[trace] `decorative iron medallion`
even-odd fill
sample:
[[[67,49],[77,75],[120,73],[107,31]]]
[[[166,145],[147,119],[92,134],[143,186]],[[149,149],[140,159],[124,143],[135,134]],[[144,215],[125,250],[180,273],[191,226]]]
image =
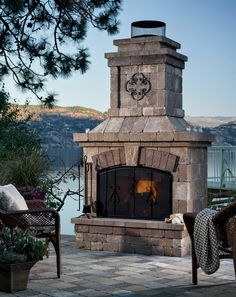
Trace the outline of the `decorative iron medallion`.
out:
[[[133,99],[138,101],[143,99],[147,93],[151,90],[151,82],[145,77],[143,73],[135,73],[131,78],[130,80],[126,82],[125,87],[126,91],[129,92]]]

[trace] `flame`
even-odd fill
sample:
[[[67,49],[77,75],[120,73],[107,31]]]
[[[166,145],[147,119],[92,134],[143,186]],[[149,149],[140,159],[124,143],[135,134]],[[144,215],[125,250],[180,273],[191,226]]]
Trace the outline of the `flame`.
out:
[[[135,191],[135,192],[140,194],[143,195],[145,193],[150,193],[153,201],[155,203],[157,200],[157,188],[155,182],[150,180],[139,180],[136,186]]]

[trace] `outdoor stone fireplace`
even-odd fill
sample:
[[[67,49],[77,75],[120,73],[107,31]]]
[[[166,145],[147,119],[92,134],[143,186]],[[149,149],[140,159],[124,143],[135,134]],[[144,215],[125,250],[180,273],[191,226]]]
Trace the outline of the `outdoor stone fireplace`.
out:
[[[86,157],[85,172],[85,204],[91,206],[97,217],[89,219],[85,218],[73,218],[71,222],[75,224],[76,242],[77,247],[96,250],[118,251],[151,254],[181,256],[186,254],[189,249],[189,239],[184,224],[175,224],[167,223],[163,220],[173,214],[200,210],[207,206],[207,148],[211,143],[210,135],[202,133],[191,128],[184,118],[184,111],[182,107],[182,73],[187,57],[177,52],[180,47],[179,43],[160,35],[147,34],[146,21],[137,23],[145,28],[145,33],[128,39],[115,40],[114,44],[119,48],[117,52],[105,54],[111,74],[111,85],[110,106],[107,119],[90,132],[74,134],[74,140],[82,146]],[[148,21],[148,26],[153,27],[165,24],[161,22]]]

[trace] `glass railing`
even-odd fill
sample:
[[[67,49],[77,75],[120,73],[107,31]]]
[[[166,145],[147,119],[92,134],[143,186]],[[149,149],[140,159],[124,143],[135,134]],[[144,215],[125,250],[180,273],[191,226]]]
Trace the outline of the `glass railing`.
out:
[[[236,146],[214,146],[208,148],[208,188],[224,189],[231,190],[236,190]]]

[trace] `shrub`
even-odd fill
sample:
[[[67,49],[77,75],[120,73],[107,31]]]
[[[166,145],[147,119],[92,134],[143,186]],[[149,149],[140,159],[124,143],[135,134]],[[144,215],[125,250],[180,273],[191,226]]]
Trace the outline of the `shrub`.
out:
[[[38,239],[30,232],[26,230],[23,230],[17,227],[12,229],[7,227],[3,227],[0,232],[0,262],[11,263],[18,263],[30,261],[34,260],[36,261],[42,259],[46,252],[46,246],[43,242]]]

